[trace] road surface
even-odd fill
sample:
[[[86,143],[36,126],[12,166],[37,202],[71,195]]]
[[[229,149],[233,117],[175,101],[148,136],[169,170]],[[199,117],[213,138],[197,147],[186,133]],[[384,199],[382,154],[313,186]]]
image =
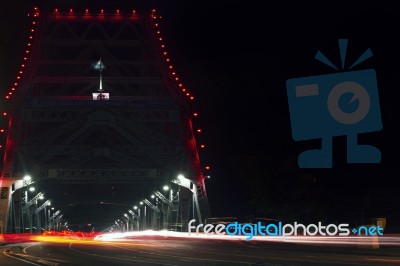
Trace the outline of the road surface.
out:
[[[322,246],[305,245],[281,243],[270,243],[251,241],[231,241],[149,238],[122,240],[109,242],[86,240],[66,239],[58,241],[16,243],[0,246],[0,265],[61,265],[80,265],[84,266],[119,265],[276,265],[396,265],[400,265],[400,253],[394,252],[383,252],[385,249],[377,250]]]

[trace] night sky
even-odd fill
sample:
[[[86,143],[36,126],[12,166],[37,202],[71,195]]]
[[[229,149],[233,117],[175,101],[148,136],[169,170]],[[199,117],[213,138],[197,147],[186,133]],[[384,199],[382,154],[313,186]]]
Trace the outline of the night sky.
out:
[[[212,165],[211,178],[206,183],[211,209],[213,216],[241,216],[260,213],[251,203],[254,193],[268,194],[274,195],[276,185],[281,190],[287,186],[290,195],[301,189],[295,178],[289,179],[284,176],[309,176],[307,199],[320,203],[330,221],[345,220],[358,221],[380,216],[388,218],[388,227],[400,229],[400,198],[398,176],[398,151],[400,147],[397,126],[399,111],[400,40],[399,36],[400,12],[393,5],[378,1],[373,4],[359,4],[342,1],[281,1],[277,3],[253,1],[118,1],[104,1],[105,6],[116,8],[155,7],[164,18],[161,26],[167,47],[179,76],[196,97],[196,102],[192,108],[201,114],[194,122],[195,126],[201,127],[205,133],[197,140],[206,144],[206,149],[200,152],[201,162]],[[352,63],[369,47],[374,56],[358,66],[353,70],[376,69],[383,125],[383,131],[361,134],[359,142],[377,146],[382,151],[382,163],[376,165],[368,164],[346,165],[345,137],[335,137],[333,142],[334,160],[333,169],[298,169],[297,157],[300,152],[320,146],[319,140],[296,142],[292,139],[285,82],[290,78],[329,74],[339,72],[314,59],[316,52],[320,49],[334,64],[341,65],[337,38],[349,39],[346,62]],[[3,11],[0,17],[0,91],[5,92],[9,87],[21,62],[27,27],[26,13],[35,1],[19,1],[12,2],[8,12]],[[85,7],[93,1],[37,1],[39,7]],[[260,186],[255,193],[250,187],[255,184]],[[268,182],[270,178],[289,182]],[[265,204],[273,204],[277,198]]]

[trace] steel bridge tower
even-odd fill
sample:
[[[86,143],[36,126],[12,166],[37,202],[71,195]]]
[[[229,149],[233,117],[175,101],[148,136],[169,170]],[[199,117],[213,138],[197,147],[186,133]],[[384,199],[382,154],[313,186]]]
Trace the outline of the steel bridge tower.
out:
[[[37,7],[31,15],[32,26],[20,73],[4,100],[9,107],[7,115],[9,127],[5,129],[6,139],[0,185],[0,225],[8,232],[20,232],[21,210],[29,199],[23,199],[24,188],[23,175],[30,174],[33,181],[48,189],[51,195],[61,201],[62,195],[79,190],[77,199],[83,200],[85,194],[92,195],[98,186],[123,186],[127,193],[118,199],[128,201],[141,200],[144,195],[154,192],[156,188],[182,174],[191,181],[190,187],[180,186],[178,205],[180,221],[183,225],[193,218],[200,220],[210,216],[203,171],[192,126],[193,112],[189,109],[193,97],[179,80],[168,55],[159,28],[159,17],[154,10],[140,14],[134,10],[61,10],[55,9],[50,12],[41,12]],[[101,63],[100,73],[95,66]],[[198,203],[196,212],[193,202]],[[105,97],[97,97],[104,92]]]

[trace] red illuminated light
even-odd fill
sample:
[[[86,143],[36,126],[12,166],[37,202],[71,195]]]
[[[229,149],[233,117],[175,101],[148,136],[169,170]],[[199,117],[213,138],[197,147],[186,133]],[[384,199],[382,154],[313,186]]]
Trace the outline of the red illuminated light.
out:
[[[200,145],[201,148],[205,148],[205,145],[203,144]]]
[[[198,130],[197,128],[197,132],[200,133],[203,131],[199,128]]]
[[[210,166],[205,166],[206,171],[207,170],[210,170]]]

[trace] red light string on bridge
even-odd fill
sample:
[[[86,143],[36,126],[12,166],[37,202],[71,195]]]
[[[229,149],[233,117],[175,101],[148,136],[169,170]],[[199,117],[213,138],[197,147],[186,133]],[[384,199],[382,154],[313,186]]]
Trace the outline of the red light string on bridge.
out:
[[[132,18],[137,18],[136,10],[129,11],[128,13],[124,13],[121,9],[118,8],[114,11],[109,13],[103,8],[94,11],[87,8],[83,9],[83,11],[77,10],[73,9],[75,8],[70,8],[64,11],[54,7],[53,11],[53,15],[60,16],[68,17],[73,19],[80,16],[86,19],[91,18],[103,18],[106,16],[113,18],[120,18],[124,15],[130,14],[129,16]]]
[[[24,53],[23,61],[21,64],[14,81],[9,91],[6,93],[5,98],[7,100],[11,100],[11,99],[22,80],[25,72],[26,66],[28,62],[29,56],[31,54],[32,46],[33,46],[32,41],[33,41],[37,26],[39,14],[39,9],[36,7],[34,7],[33,12],[28,14],[28,16],[32,16],[32,19],[29,31],[29,35],[28,39]],[[8,117],[8,113],[4,111],[1,115],[5,118]],[[4,134],[6,133],[6,129],[2,128],[0,130],[0,134]],[[0,143],[0,149],[3,149],[4,145]]]
[[[34,38],[34,35],[36,31],[37,22],[39,15],[39,11],[37,7],[34,7],[33,13],[32,14],[28,14],[28,17],[32,15],[32,19],[31,26],[29,31],[29,35],[28,39],[24,53],[23,62],[20,66],[20,68],[13,84],[10,89],[5,96],[6,100],[10,100],[12,96],[15,92],[23,77],[29,56],[31,54],[32,46],[33,46],[32,42]]]
[[[180,79],[177,74],[172,63],[171,64],[171,59],[169,58],[168,53],[165,47],[166,47],[164,42],[162,41],[164,40],[161,34],[159,27],[158,19],[162,17],[156,15],[156,10],[153,9],[151,13],[151,17],[153,20],[156,31],[156,35],[159,42],[160,42],[160,46],[162,53],[162,55],[164,59],[167,64],[172,81],[173,79],[179,89],[188,99],[192,101],[194,100],[194,96],[189,93],[188,91],[180,81]]]
[[[172,80],[174,80],[177,87],[183,95],[187,97],[190,101],[194,101],[194,96],[190,93],[180,80],[180,79],[176,72],[169,56],[168,55],[168,51],[166,50],[166,46],[160,30],[158,19],[162,18],[160,17],[162,16],[157,16],[156,11],[157,10],[153,9],[150,15],[153,21],[156,35],[156,37],[159,41],[162,55],[168,67],[169,73]],[[211,169],[209,165],[205,165],[202,170],[207,172]],[[200,143],[199,148],[203,150],[206,148],[205,144],[201,144]],[[193,118],[197,118],[199,113],[195,112],[192,114]],[[202,129],[199,128],[195,131],[198,133],[202,133]]]

